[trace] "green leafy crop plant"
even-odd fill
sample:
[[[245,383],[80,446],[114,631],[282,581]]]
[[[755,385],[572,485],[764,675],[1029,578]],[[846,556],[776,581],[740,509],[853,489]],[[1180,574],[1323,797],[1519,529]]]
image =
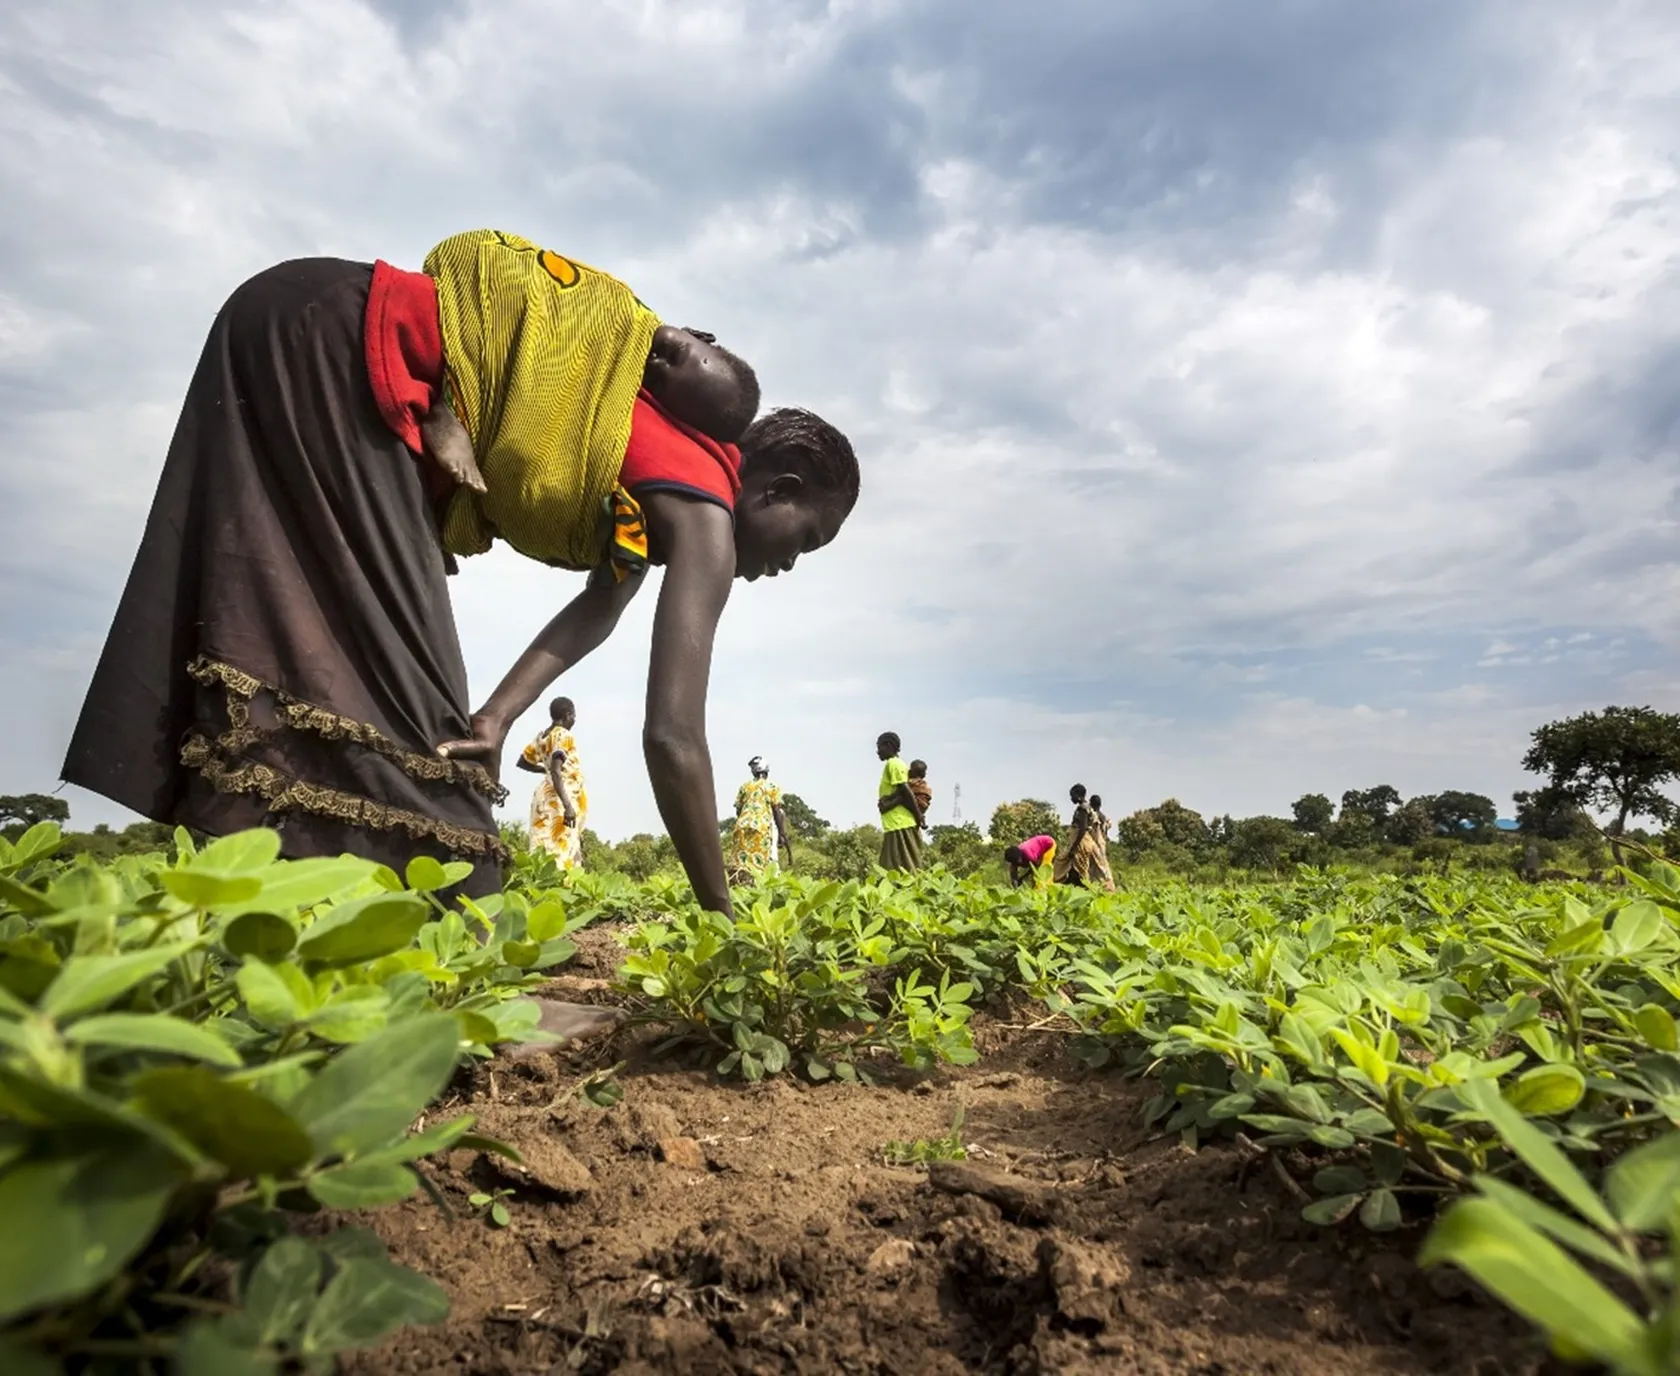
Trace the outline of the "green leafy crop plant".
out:
[[[671,1025],[675,1040],[709,1047],[718,1070],[754,1078],[801,1065],[818,1077],[849,1061],[861,1075],[874,1057],[893,1054],[912,1066],[973,1057],[960,1008],[1008,990],[1038,998],[1089,1065],[1112,1064],[1158,1084],[1146,1117],[1192,1144],[1223,1135],[1276,1160],[1311,1221],[1330,1226],[1351,1219],[1376,1232],[1427,1220],[1440,1205],[1471,1195],[1471,1220],[1548,1181],[1508,1139],[1511,1118],[1582,1181],[1602,1180],[1612,1204],[1635,1173],[1641,1182],[1640,1239],[1624,1214],[1588,1215],[1589,1225],[1616,1228],[1597,1250],[1579,1248],[1588,1267],[1606,1264],[1608,1246],[1627,1264],[1608,1278],[1645,1298],[1644,1315],[1613,1320],[1666,1361],[1672,1339],[1669,1209],[1680,1210],[1680,1173],[1654,1170],[1679,1150],[1680,875],[1661,863],[1615,888],[1528,885],[1513,878],[1408,878],[1303,872],[1290,883],[1214,888],[1174,882],[1110,895],[1066,888],[1007,890],[937,872],[827,886],[783,876],[747,894],[738,923],[699,914],[679,893],[665,895],[667,917],[639,927],[622,976],[648,1017]],[[1474,1248],[1439,1244],[1428,1259],[1457,1259],[1479,1276]],[[1559,1349],[1618,1361],[1635,1348],[1572,1347],[1564,1336]],[[1490,1281],[1490,1288],[1532,1318],[1537,1303]]]
[[[8,1224],[0,1244],[0,1368],[25,1373],[102,1362],[119,1369],[203,1372],[329,1369],[335,1352],[373,1343],[400,1324],[440,1319],[448,1301],[433,1281],[393,1264],[372,1234],[343,1229],[315,1242],[288,1236],[288,1213],[394,1204],[427,1184],[414,1163],[447,1148],[508,1149],[473,1134],[471,1114],[411,1129],[463,1060],[505,1042],[538,1039],[536,1005],[518,996],[573,952],[561,903],[513,894],[447,906],[440,897],[470,869],[417,858],[404,877],[357,858],[280,861],[278,835],[259,830],[224,838],[196,853],[186,832],[176,834],[177,857],[125,857],[107,867],[54,860],[60,836],[49,822],[0,847],[0,1208]]]
[[[893,916],[880,910],[880,890],[856,882],[815,884],[790,877],[741,901],[734,921],[688,904],[675,907],[668,920],[641,922],[629,937],[630,955],[619,972],[624,989],[642,1003],[642,1017],[671,1026],[667,1048],[686,1043],[712,1051],[718,1073],[756,1080],[796,1065],[815,1080],[870,1078],[866,1058],[884,1052],[913,1067],[976,1060],[968,1028],[974,986],[943,971],[934,983],[908,960],[895,935]]]

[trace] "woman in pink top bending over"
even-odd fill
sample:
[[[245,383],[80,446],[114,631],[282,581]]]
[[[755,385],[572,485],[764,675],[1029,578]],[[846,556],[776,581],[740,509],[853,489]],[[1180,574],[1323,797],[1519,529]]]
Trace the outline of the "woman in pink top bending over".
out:
[[[1056,840],[1048,835],[1038,835],[1004,849],[1003,858],[1009,867],[1011,886],[1020,887],[1030,875],[1036,887],[1053,864],[1056,847]]]

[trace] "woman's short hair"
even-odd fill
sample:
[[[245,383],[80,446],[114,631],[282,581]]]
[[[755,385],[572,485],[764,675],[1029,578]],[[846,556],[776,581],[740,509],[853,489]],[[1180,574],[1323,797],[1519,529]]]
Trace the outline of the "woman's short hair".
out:
[[[900,738],[896,733],[889,731],[881,733],[877,742],[878,746],[887,746],[895,755],[899,753],[902,747]]]
[[[844,434],[808,410],[785,406],[769,411],[749,425],[739,441],[744,469],[773,461],[785,471],[796,472],[813,483],[829,501],[842,504],[847,515],[855,504],[860,490],[860,474],[854,450]]]

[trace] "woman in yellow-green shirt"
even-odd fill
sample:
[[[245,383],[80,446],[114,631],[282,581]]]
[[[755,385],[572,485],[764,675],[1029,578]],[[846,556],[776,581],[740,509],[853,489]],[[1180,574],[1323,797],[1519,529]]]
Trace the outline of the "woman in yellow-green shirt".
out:
[[[925,820],[915,797],[908,786],[909,768],[900,757],[901,743],[897,733],[885,732],[877,740],[878,757],[884,764],[878,791],[878,801],[883,837],[879,863],[887,871],[915,871],[921,867],[923,851],[921,833]]]

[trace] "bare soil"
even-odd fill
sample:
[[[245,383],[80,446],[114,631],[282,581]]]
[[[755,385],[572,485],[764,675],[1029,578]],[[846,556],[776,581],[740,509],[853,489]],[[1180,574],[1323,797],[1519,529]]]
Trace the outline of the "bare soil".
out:
[[[1151,1376],[1325,1376],[1360,1373],[1501,1376],[1557,1371],[1529,1331],[1454,1272],[1421,1274],[1411,1262],[1422,1226],[1383,1236],[1306,1224],[1283,1172],[1233,1146],[1187,1147],[1141,1129],[1142,1085],[1114,1074],[1078,1070],[1058,1036],[1003,1015],[976,1019],[980,1064],[888,1086],[809,1085],[787,1077],[750,1087],[652,1056],[656,1036],[634,1030],[533,1061],[477,1067],[439,1113],[478,1112],[481,1130],[518,1146],[525,1168],[463,1150],[427,1168],[458,1216],[451,1221],[425,1198],[365,1216],[400,1260],[440,1280],[454,1299],[448,1322],[405,1332],[348,1365],[357,1373],[621,1373],[698,1376],[744,1373],[1136,1373]],[[610,930],[591,930],[557,997],[610,1002],[605,982],[619,954]],[[914,1169],[883,1164],[884,1144],[944,1137],[960,1104],[968,1161]],[[603,1111],[576,1093],[583,1076],[622,1060],[623,1102]],[[511,1226],[498,1230],[471,1213],[468,1194],[510,1188]]]

